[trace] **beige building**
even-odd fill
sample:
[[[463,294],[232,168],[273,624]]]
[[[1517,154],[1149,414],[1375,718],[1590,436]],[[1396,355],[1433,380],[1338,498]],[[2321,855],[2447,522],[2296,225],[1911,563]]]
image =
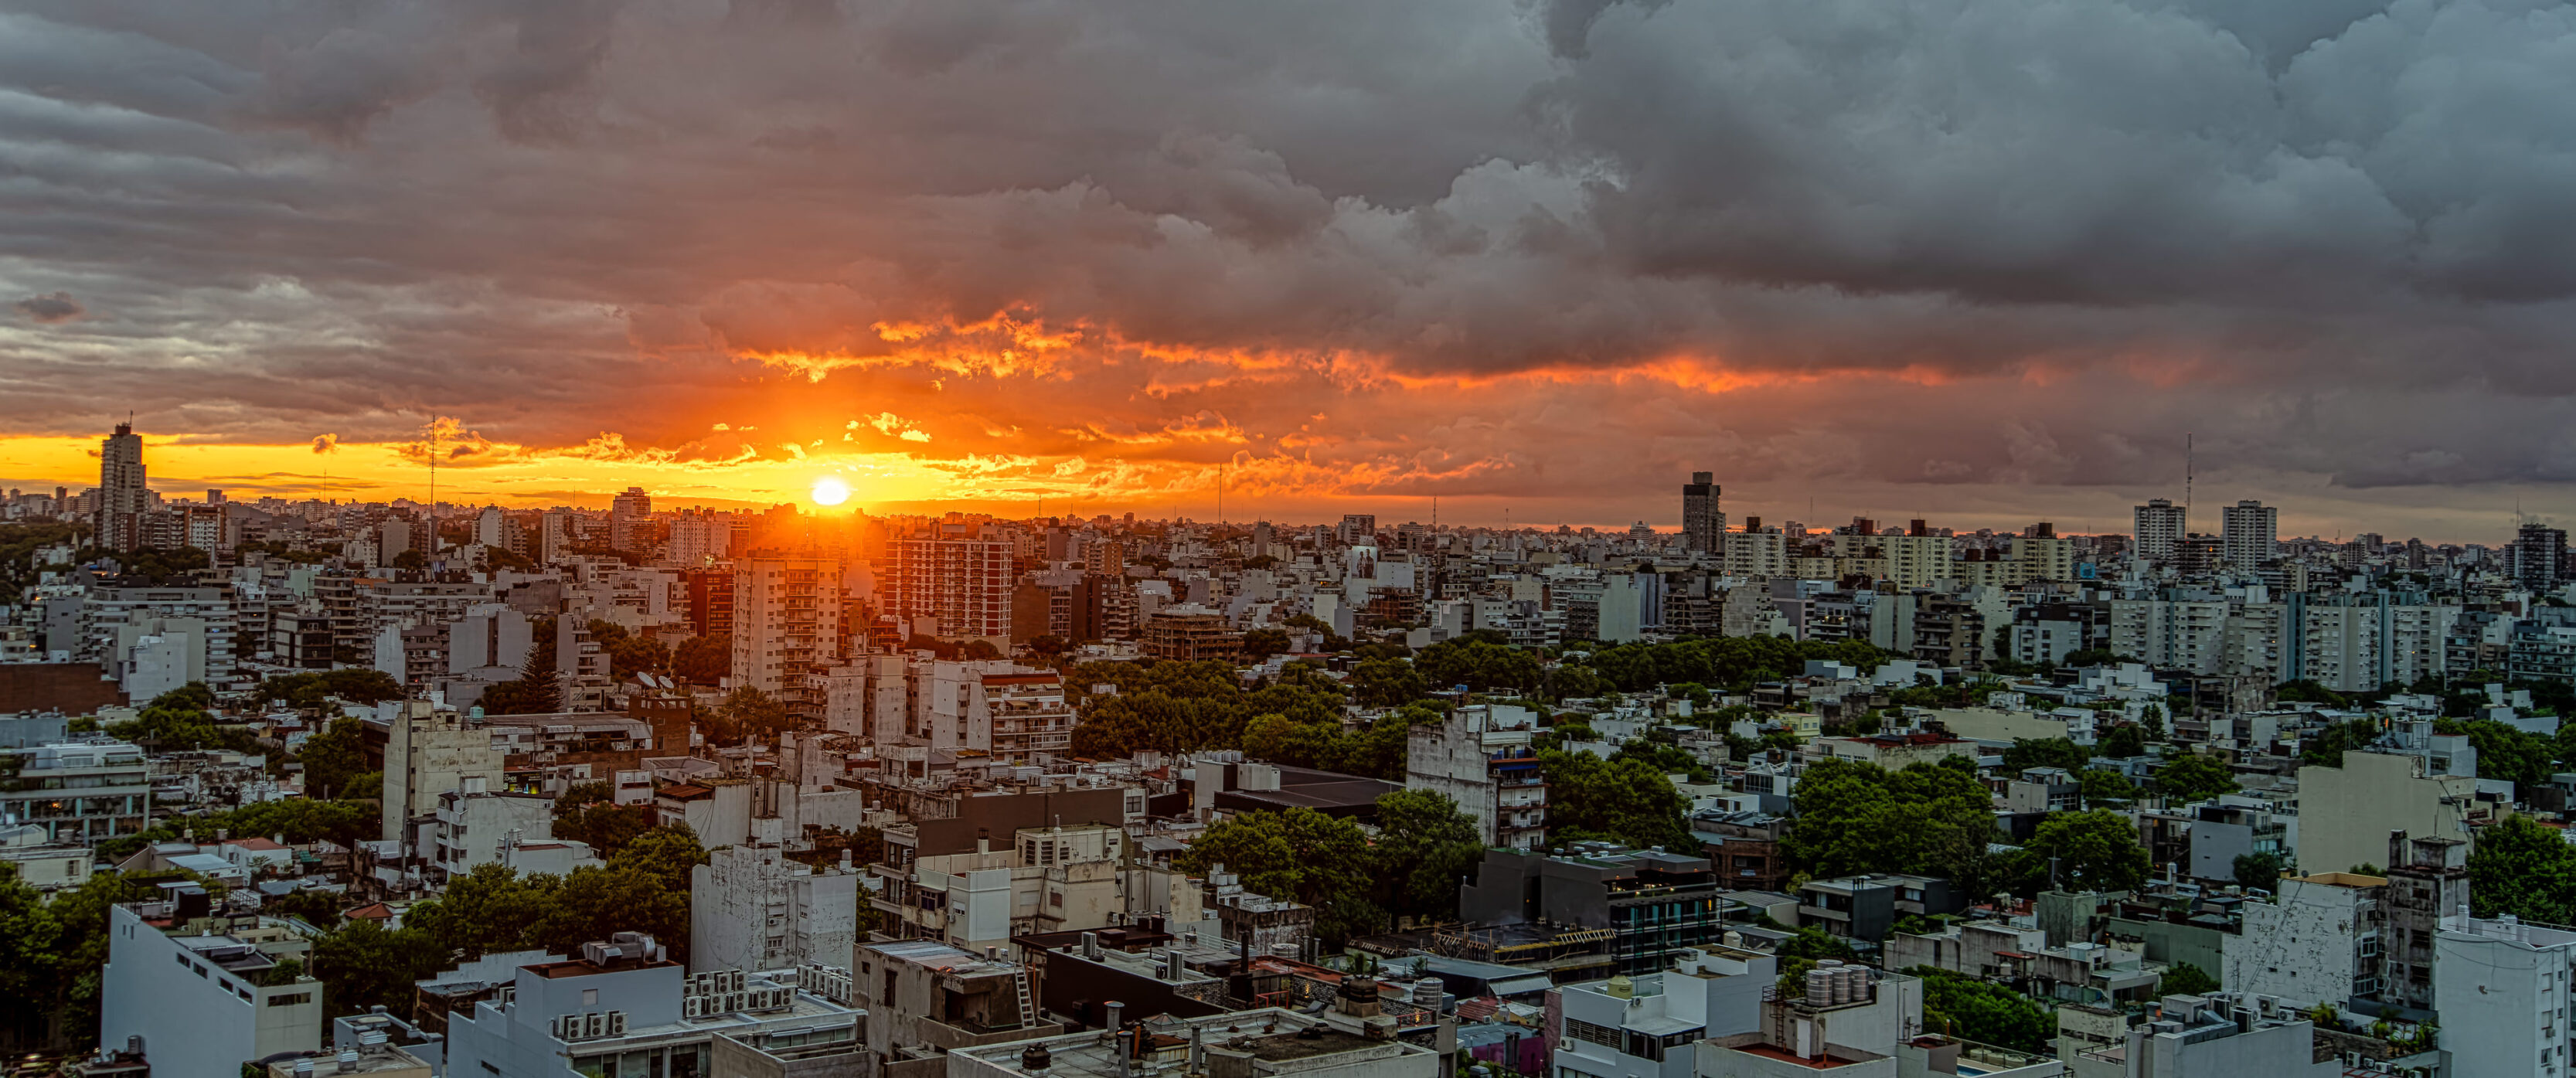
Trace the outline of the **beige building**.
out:
[[[468,778],[479,779],[495,789],[503,783],[505,757],[487,730],[468,726],[456,712],[436,710],[430,702],[406,700],[381,703],[378,708],[388,723],[382,813],[384,839],[403,840],[405,821],[434,812],[441,794],[464,789]]]
[[[2400,830],[2421,838],[2468,841],[2468,823],[2478,808],[2474,775],[2427,776],[2423,757],[2348,750],[2340,767],[2308,766],[2300,768],[2298,862],[2309,873],[2341,873],[2359,865],[2377,865],[2388,856],[2390,833]]]

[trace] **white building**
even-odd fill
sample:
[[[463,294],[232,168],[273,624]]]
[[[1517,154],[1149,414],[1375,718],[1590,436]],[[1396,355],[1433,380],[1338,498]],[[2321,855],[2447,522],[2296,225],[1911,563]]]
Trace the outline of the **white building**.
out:
[[[100,1032],[102,1044],[121,1046],[139,1036],[154,1074],[171,1078],[239,1078],[243,1064],[282,1052],[319,1050],[324,1026],[321,983],[308,976],[278,987],[260,983],[281,957],[306,949],[300,938],[255,943],[232,932],[269,937],[282,935],[276,925],[254,916],[234,918],[214,913],[203,890],[192,887],[171,888],[172,901],[121,905],[109,910],[110,955],[100,977]]]
[[[1560,1006],[1550,1017],[1559,1024],[1555,1032],[1557,1078],[1686,1078],[1694,1072],[1693,1043],[1701,1039],[1757,1032],[1761,1029],[1764,991],[1777,981],[1777,959],[1766,953],[1719,947],[1684,952],[1673,970],[1566,986],[1559,991]]]
[[[2313,1054],[2314,1026],[2297,1009],[2273,998],[2237,993],[2216,993],[2206,996],[2166,996],[2160,1001],[2154,1021],[2128,1027],[2124,1042],[2078,1052],[2072,1061],[2075,1078],[2341,1078],[2345,1071],[2335,1060],[2316,1061]]]
[[[2248,569],[2278,558],[2277,529],[2277,509],[2249,499],[2222,508],[2222,533],[2225,561],[2230,567]]]
[[[610,942],[585,944],[579,958],[521,966],[506,994],[476,1003],[471,1014],[455,1013],[448,1022],[445,1072],[451,1075],[562,1078],[574,1075],[751,1076],[859,1074],[859,1014],[850,1005],[851,979],[846,967],[812,967],[747,974],[737,970],[687,974],[649,936],[620,932]]]
[[[2174,504],[2168,499],[2158,498],[2136,507],[2134,513],[2134,553],[2138,557],[2153,561],[2169,560],[2174,557],[2179,542],[2187,533],[2187,509]]]
[[[743,844],[711,849],[708,863],[693,868],[691,915],[691,968],[693,972],[729,969],[767,970],[812,965],[848,964],[859,935],[855,924],[860,877],[846,865],[819,871],[785,857],[782,848],[773,844]]]
[[[2440,1045],[2450,1052],[2454,1074],[2484,1078],[2558,1078],[2571,1072],[2571,1041],[2576,1041],[2576,1004],[2571,1004],[2571,977],[2576,977],[2576,931],[2517,922],[2512,916],[2488,921],[2463,914],[2443,918],[2435,940],[2434,999],[2440,1018]]]
[[[2380,903],[2388,881],[2383,877],[2327,872],[2281,880],[2273,902],[2245,901],[2240,935],[2225,946],[2222,983],[2237,991],[2279,998],[2294,1006],[2334,1004],[2378,994],[2382,931]]]
[[[1544,845],[1547,790],[1533,743],[1537,730],[1535,713],[1518,705],[1484,704],[1458,707],[1439,725],[1415,725],[1409,735],[1406,788],[1445,793],[1476,821],[1486,844],[1511,849],[1537,849]]]
[[[431,882],[466,874],[483,864],[499,864],[526,874],[564,875],[576,868],[602,865],[586,844],[552,837],[553,799],[540,795],[487,791],[484,777],[465,777],[463,788],[438,794],[433,812],[420,826],[415,853],[427,862]]]

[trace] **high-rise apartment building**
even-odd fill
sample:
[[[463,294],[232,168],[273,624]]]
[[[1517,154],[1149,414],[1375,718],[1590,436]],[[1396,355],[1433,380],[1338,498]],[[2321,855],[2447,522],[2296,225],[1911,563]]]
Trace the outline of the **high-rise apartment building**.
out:
[[[2507,550],[2508,570],[2516,581],[2526,588],[2541,592],[2552,590],[2569,578],[2566,530],[2528,522],[2521,526],[2516,538]]]
[[[2223,508],[2224,560],[2230,567],[2249,569],[2278,558],[2277,529],[2277,509],[2250,499]]]
[[[652,509],[650,497],[639,487],[631,487],[613,499],[611,508],[610,533],[611,548],[621,551],[640,551],[650,546],[652,538]]]
[[[1337,537],[1343,544],[1352,545],[1375,542],[1377,523],[1373,514],[1346,514],[1337,530]]]
[[[809,676],[837,665],[842,606],[839,593],[840,564],[831,558],[747,558],[736,562],[734,575],[732,685],[757,688],[804,714],[821,715],[823,696]]]
[[[572,542],[572,514],[560,511],[550,511],[542,515],[540,525],[539,554],[538,560],[540,565],[555,565],[570,554]]]
[[[666,560],[685,566],[701,565],[726,556],[730,552],[733,527],[732,514],[701,508],[679,510],[672,521],[665,553]]]
[[[1725,518],[1720,506],[1721,489],[1713,481],[1713,472],[1694,472],[1690,483],[1683,487],[1683,531],[1686,550],[1695,553],[1717,554],[1722,551]]]
[[[895,571],[886,588],[886,611],[906,622],[908,632],[926,622],[933,635],[946,639],[987,638],[1007,648],[1011,630],[1013,580],[1011,546],[1008,542],[958,536],[923,534],[894,541]]]
[[[2152,561],[2168,561],[2175,556],[2178,543],[2187,533],[2187,509],[2159,497],[2135,508],[2134,553],[2138,557]]]
[[[488,548],[508,550],[505,514],[496,506],[487,506],[477,514],[475,525],[475,542]]]
[[[131,551],[143,545],[143,517],[149,506],[142,438],[133,432],[131,423],[119,423],[111,437],[102,440],[99,499],[95,514],[93,543],[100,548],[117,551]]]

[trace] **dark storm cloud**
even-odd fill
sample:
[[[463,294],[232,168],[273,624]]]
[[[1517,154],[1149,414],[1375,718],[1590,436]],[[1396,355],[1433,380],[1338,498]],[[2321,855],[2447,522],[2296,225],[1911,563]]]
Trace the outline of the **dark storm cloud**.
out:
[[[1910,484],[2156,482],[2188,428],[2242,466],[2369,486],[2576,480],[2567,344],[2576,323],[2576,14],[2562,4],[2330,0],[1416,0],[880,0],[213,4],[19,0],[0,14],[0,285],[25,296],[75,292],[118,317],[0,339],[18,430],[82,430],[95,400],[129,393],[226,436],[303,441],[324,424],[354,440],[403,430],[425,410],[468,415],[526,445],[576,444],[612,426],[638,446],[694,437],[728,410],[760,407],[784,375],[738,354],[817,353],[860,364],[944,347],[982,371],[1015,331],[1081,334],[1079,377],[990,376],[984,422],[1037,432],[1092,418],[1151,431],[1212,406],[1267,452],[1294,444],[1405,476],[1541,485],[1737,452],[1746,469]],[[1713,395],[1621,382],[1569,415],[1556,388],[1480,392],[1475,417],[1446,417],[1444,384],[1541,372],[1658,371],[1679,363],[1738,389]],[[1191,352],[1254,357],[1274,371],[1253,388],[1163,392],[1142,372]],[[805,393],[856,400],[953,376],[903,366],[839,371]],[[1373,428],[1306,444],[1306,417],[1338,408]],[[1423,427],[1483,450],[1423,465]],[[1601,437],[1626,425],[1666,449],[1642,457]],[[1042,378],[1018,412],[1010,377]],[[1390,376],[1435,386],[1385,397]]]
[[[65,292],[53,293],[25,298],[12,303],[12,308],[23,317],[41,324],[57,324],[71,321],[85,315],[85,308]]]

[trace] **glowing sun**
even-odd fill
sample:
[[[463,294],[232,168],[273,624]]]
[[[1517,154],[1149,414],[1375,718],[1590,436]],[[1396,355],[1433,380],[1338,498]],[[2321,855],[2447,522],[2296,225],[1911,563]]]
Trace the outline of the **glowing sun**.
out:
[[[810,498],[816,505],[833,506],[841,504],[847,500],[851,492],[846,482],[835,476],[827,476],[817,480],[811,489]]]

